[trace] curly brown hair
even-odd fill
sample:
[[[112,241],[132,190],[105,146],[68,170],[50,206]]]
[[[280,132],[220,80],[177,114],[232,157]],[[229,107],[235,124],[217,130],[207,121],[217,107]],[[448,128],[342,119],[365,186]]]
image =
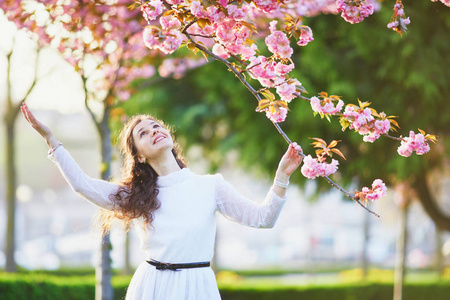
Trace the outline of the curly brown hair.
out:
[[[156,185],[158,175],[155,171],[149,164],[140,162],[137,153],[132,132],[133,133],[134,128],[143,120],[150,120],[155,121],[169,131],[174,140],[171,128],[167,126],[161,121],[149,115],[142,114],[131,117],[125,124],[119,136],[120,145],[120,149],[123,159],[122,175],[119,183],[120,187],[116,194],[110,195],[110,199],[114,204],[114,209],[111,211],[102,210],[100,217],[101,226],[103,233],[107,233],[111,228],[113,221],[117,219],[121,221],[124,227],[129,230],[131,220],[139,218],[144,218],[143,226],[150,225],[154,218],[154,213],[160,206],[157,196],[159,192]],[[172,152],[180,168],[186,168],[186,162],[182,156],[177,143],[174,141],[174,146]]]

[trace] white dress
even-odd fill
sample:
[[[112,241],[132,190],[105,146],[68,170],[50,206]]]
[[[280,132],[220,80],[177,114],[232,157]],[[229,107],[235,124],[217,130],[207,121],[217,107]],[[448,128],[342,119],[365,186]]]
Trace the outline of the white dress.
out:
[[[270,189],[264,202],[260,204],[246,198],[237,192],[220,174],[212,175],[197,175],[186,168],[168,175],[158,177],[157,184],[159,190],[158,199],[162,205],[155,211],[152,226],[143,230],[141,220],[135,219],[134,226],[137,231],[147,260],[153,259],[164,263],[189,263],[210,261],[213,256],[216,228],[215,215],[216,210],[231,220],[247,226],[268,228],[273,227],[286,200],[278,196]],[[214,273],[210,267],[183,269],[175,271],[158,269],[144,261],[138,267],[127,290],[126,300],[214,300],[220,297]],[[109,197],[118,191],[119,186],[109,182],[91,178],[83,172],[64,148],[60,147],[49,157],[57,164],[67,181],[76,192],[94,204],[105,209],[112,209],[113,205]]]

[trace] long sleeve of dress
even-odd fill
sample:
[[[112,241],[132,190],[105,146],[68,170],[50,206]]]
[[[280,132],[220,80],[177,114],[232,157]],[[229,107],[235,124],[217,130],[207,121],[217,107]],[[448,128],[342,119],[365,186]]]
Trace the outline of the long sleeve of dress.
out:
[[[113,204],[109,197],[111,194],[115,194],[118,190],[120,186],[103,180],[94,179],[85,174],[74,160],[67,150],[66,150],[61,146],[56,149],[52,154],[48,156],[58,167],[66,180],[74,191],[95,205],[105,209],[112,210],[113,208]]]
[[[277,220],[282,208],[286,202],[286,198],[282,198],[275,194],[272,189],[270,189],[265,199],[262,203],[258,203],[245,197],[235,190],[234,187],[223,179],[222,175],[216,173],[215,178],[215,195],[217,210],[226,217],[243,225],[260,228],[270,228],[274,226]]]

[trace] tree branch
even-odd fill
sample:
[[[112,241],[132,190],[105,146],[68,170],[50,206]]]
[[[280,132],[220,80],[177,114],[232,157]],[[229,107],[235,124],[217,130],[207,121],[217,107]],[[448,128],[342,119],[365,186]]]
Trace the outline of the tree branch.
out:
[[[439,207],[434,196],[432,194],[428,183],[425,169],[422,166],[422,172],[418,172],[417,174],[423,174],[414,176],[413,182],[412,186],[416,192],[421,203],[425,211],[428,215],[433,221],[438,228],[448,231],[450,231],[450,216],[445,215]]]

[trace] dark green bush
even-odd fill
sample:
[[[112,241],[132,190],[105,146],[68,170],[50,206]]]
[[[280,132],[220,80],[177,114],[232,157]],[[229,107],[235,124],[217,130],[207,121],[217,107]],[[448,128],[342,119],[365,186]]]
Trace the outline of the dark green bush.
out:
[[[220,284],[219,288],[223,300],[293,300],[297,299],[320,300],[378,300],[393,299],[393,286],[389,283],[367,283],[352,283],[317,285],[295,286],[288,286],[276,283],[270,284]],[[94,299],[95,289],[95,279],[94,275],[80,276],[58,276],[34,273],[26,274],[12,274],[0,273],[0,300],[58,300],[62,299],[69,300],[78,300]],[[404,300],[438,300],[449,299],[450,291],[450,285],[448,281],[436,281],[438,282],[407,283],[404,288]],[[116,300],[124,299],[127,287],[132,276],[114,276],[112,282],[114,287]]]
[[[353,284],[338,284],[334,285],[287,287],[280,286],[276,287],[272,286],[265,288],[256,288],[246,287],[242,288],[224,287],[219,288],[223,300],[293,300],[297,299],[320,300],[389,300],[393,298],[393,285],[385,283],[371,283],[361,284],[355,283]],[[440,283],[414,284],[406,284],[404,288],[404,300],[438,300],[449,299],[450,291],[450,285],[447,281]]]
[[[95,291],[95,280],[93,276],[79,277],[64,277],[64,278],[39,274],[34,275],[28,274],[0,274],[0,294],[2,300],[21,300],[32,299],[41,300],[65,299],[69,300],[82,299],[94,299]]]

